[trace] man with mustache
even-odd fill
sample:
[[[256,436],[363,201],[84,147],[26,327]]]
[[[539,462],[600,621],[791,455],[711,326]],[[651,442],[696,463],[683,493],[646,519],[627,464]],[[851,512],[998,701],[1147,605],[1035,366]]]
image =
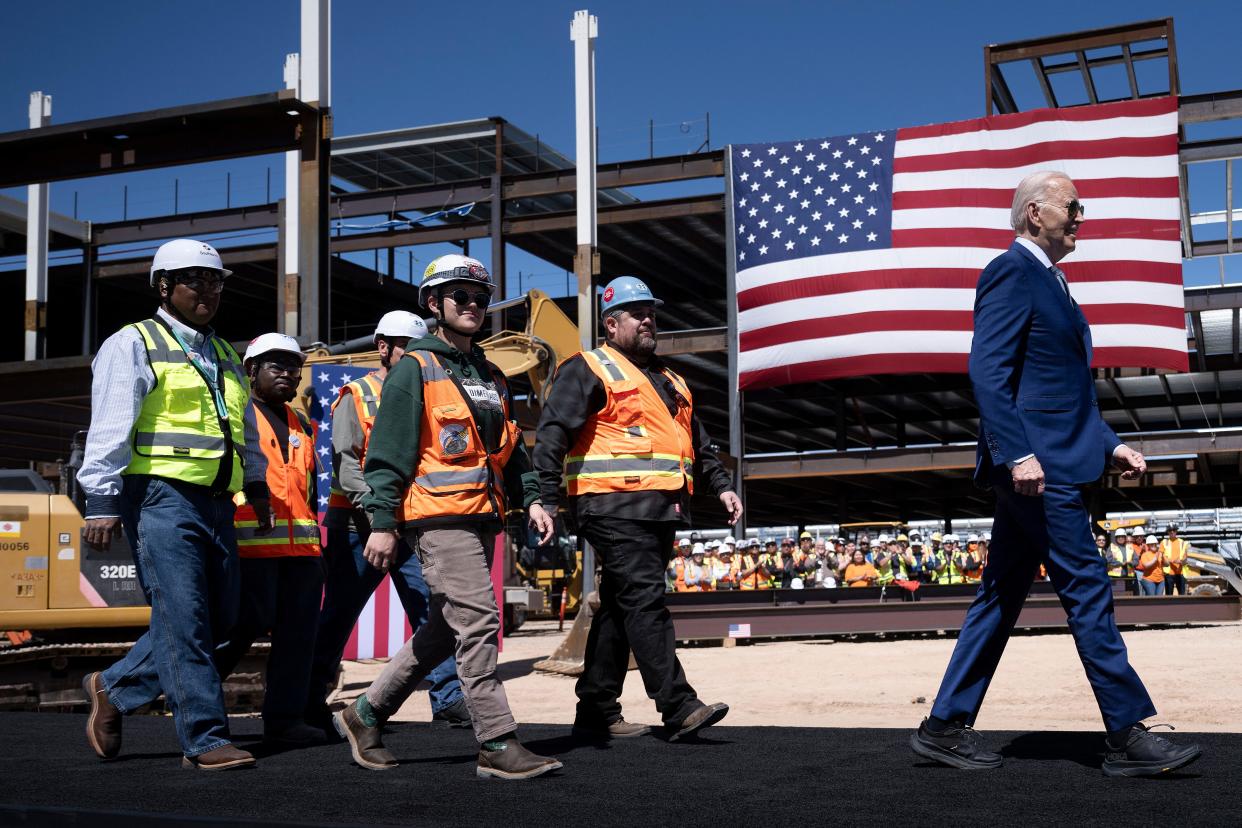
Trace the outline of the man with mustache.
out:
[[[656,309],[662,304],[638,278],[624,276],[612,280],[604,289],[601,306],[605,345],[566,359],[558,368],[538,425],[534,458],[543,505],[554,514],[563,480],[580,533],[596,551],[602,570],[599,607],[589,632],[583,673],[576,685],[578,700],[574,732],[602,740],[643,736],[650,728],[623,719],[619,699],[632,650],[649,697],[655,701],[670,740],[680,739],[722,720],[729,708],[724,703],[703,704],[688,682],[676,654],[673,624],[664,599],[664,573],[677,527],[688,519],[689,497],[696,482],[714,493],[728,512],[730,525],[736,524],[743,507],[694,412],[690,389],[656,354]]]
[[[916,755],[963,770],[1000,767],[1002,756],[981,748],[973,723],[1037,571],[1043,564],[1067,614],[1068,624],[1107,730],[1103,771],[1109,776],[1152,776],[1185,766],[1200,756],[1198,745],[1177,746],[1141,723],[1157,711],[1131,664],[1115,620],[1108,570],[1096,549],[1084,493],[1110,462],[1131,480],[1147,469],[1143,456],[1123,443],[1100,415],[1091,368],[1091,330],[1056,263],[1074,251],[1085,210],[1073,181],[1062,172],[1040,171],[1025,177],[1014,192],[1010,220],[1017,239],[985,268],[977,282],[969,373],[980,414],[975,483],[993,489],[997,502],[993,531],[995,542],[930,714],[909,741]]]
[[[159,291],[160,307],[152,317],[126,326],[105,341],[92,363],[92,419],[78,481],[86,495],[85,543],[106,549],[122,527],[130,543],[151,612],[150,627],[119,662],[83,680],[91,705],[87,728],[88,742],[101,759],[115,759],[121,747],[122,716],[157,699],[163,693],[174,720],[186,767],[214,771],[254,765],[254,757],[231,742],[221,683],[211,654],[235,621],[238,597],[238,559],[235,539],[233,495],[244,487],[251,492],[260,528],[272,526],[261,470],[244,468],[244,412],[249,387],[236,351],[211,328],[229,272],[213,246],[193,239],[175,239],[157,249],[150,271],[150,286]]]

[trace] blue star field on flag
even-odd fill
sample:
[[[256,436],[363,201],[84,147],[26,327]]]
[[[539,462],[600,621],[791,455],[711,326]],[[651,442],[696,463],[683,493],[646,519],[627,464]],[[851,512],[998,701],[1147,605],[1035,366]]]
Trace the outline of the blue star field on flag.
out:
[[[309,365],[306,370],[311,372],[310,380],[312,393],[308,406],[309,418],[319,423],[316,452],[320,469],[317,478],[317,497],[320,516],[326,511],[330,493],[332,472],[331,407],[337,397],[341,387],[369,373],[371,369],[357,365]]]
[[[891,241],[892,182],[895,135],[891,132],[870,132],[832,138],[760,144],[741,144],[732,146],[733,210],[736,233],[737,270],[804,257],[890,247]]]

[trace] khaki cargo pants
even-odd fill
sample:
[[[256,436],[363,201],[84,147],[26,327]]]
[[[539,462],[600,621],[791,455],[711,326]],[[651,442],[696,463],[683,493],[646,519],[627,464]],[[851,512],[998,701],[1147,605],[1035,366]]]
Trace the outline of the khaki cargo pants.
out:
[[[433,668],[455,652],[458,673],[477,739],[480,743],[512,732],[517,728],[502,684],[496,675],[500,619],[490,573],[494,548],[495,532],[481,530],[477,525],[464,525],[408,530],[403,536],[419,557],[431,598],[428,619],[392,658],[365,694],[375,711],[384,719],[394,714]]]

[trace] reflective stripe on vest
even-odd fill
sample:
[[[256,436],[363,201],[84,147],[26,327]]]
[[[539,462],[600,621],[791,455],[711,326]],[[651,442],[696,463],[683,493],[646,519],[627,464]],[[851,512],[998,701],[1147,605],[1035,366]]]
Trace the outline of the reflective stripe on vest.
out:
[[[1189,543],[1183,539],[1179,538],[1175,541],[1166,537],[1160,544],[1160,550],[1163,555],[1168,555],[1169,563],[1163,566],[1164,574],[1173,575],[1181,574],[1186,558]]]
[[[191,362],[187,353],[162,324],[152,318],[132,325],[142,338],[156,385],[144,399],[131,437],[132,453],[124,474],[145,474],[206,486],[214,483],[228,444],[217,415],[215,396],[207,382]],[[211,345],[215,353],[233,449],[231,472],[227,487],[232,493],[241,490],[243,475],[241,450],[244,445],[244,410],[248,396],[248,384],[242,378],[240,361],[231,345],[212,335]]]
[[[372,372],[339,388],[337,399],[332,402],[331,411],[334,415],[338,405],[346,395],[350,396],[354,403],[357,419],[363,431],[363,443],[358,456],[359,468],[365,468],[365,453],[381,400],[383,382],[379,378],[377,372]],[[355,508],[339,486],[334,463],[328,508],[352,510]]]
[[[408,351],[404,357],[417,360],[421,368],[423,401],[419,435],[419,461],[400,508],[399,519],[408,525],[453,516],[505,515],[503,471],[520,438],[520,430],[511,420],[507,384],[502,373],[489,362],[488,367],[500,398],[504,423],[500,447],[488,453],[467,401],[438,355],[428,350]]]
[[[282,453],[280,443],[265,413],[257,409],[257,404],[252,402],[259,444],[267,461],[266,479],[275,526],[271,533],[264,535],[257,534],[258,523],[256,513],[243,494],[235,495],[237,507],[234,520],[239,556],[245,558],[320,556],[320,534],[317,517],[308,498],[316,480],[315,427],[305,424],[289,405],[284,405],[289,432],[287,460]]]
[[[664,368],[663,375],[675,394],[684,400],[673,417],[660,394],[644,374],[609,345],[582,353],[582,359],[603,384],[608,397],[605,405],[580,432],[566,459],[564,468],[567,491],[570,496],[595,493],[654,490],[679,491],[684,487],[692,494],[694,453],[691,425],[693,405],[691,392],[682,379],[670,370]]]

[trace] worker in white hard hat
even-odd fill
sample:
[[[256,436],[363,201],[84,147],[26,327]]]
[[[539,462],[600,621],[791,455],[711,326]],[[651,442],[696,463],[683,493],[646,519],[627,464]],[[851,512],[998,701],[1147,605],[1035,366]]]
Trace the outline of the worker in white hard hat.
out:
[[[237,623],[214,655],[220,677],[228,677],[259,636],[270,635],[271,649],[267,660],[262,715],[264,741],[301,747],[325,741],[326,733],[303,722],[314,637],[306,633],[317,625],[323,583],[316,480],[319,469],[315,447],[317,428],[288,404],[296,397],[305,358],[296,339],[280,333],[266,333],[249,342],[242,362],[251,384],[251,398],[245,410],[247,465],[265,468],[266,493],[275,523],[274,531],[264,530],[247,493],[236,494],[235,523],[241,572],[241,600]]]
[[[602,568],[600,600],[588,637],[583,672],[576,685],[578,700],[575,727],[580,736],[602,740],[642,736],[650,731],[646,725],[624,721],[619,700],[632,651],[647,692],[655,702],[670,740],[674,741],[721,721],[729,709],[724,703],[705,704],[690,685],[676,654],[676,638],[661,586],[670,541],[681,523],[688,520],[690,497],[696,487],[712,495],[724,508],[730,527],[741,517],[742,504],[695,411],[690,386],[657,356],[657,308],[662,304],[637,277],[621,276],[606,284],[600,299],[605,345],[570,357],[559,364],[538,425],[534,455],[543,501],[550,510],[562,501],[562,482],[582,536],[594,549]]]
[[[380,358],[380,368],[340,386],[332,406],[332,484],[324,522],[326,531],[324,600],[317,630],[305,720],[334,734],[327,698],[334,686],[343,653],[361,613],[386,574],[368,563],[363,553],[372,528],[361,501],[370,493],[363,474],[368,445],[389,372],[411,345],[429,336],[426,321],[411,311],[397,310],[383,314],[372,337]],[[390,569],[394,586],[412,630],[417,631],[430,615],[430,594],[420,562],[409,545],[399,541],[397,558]],[[454,658],[448,656],[427,676],[433,723],[462,728],[471,726]]]
[[[233,625],[237,611],[239,574],[232,496],[245,486],[257,496],[252,501],[260,531],[272,526],[262,469],[243,468],[244,412],[250,393],[239,355],[211,329],[229,273],[215,248],[201,241],[178,239],[160,246],[150,268],[150,282],[161,302],[154,316],[124,327],[104,341],[93,362],[92,417],[78,482],[86,495],[86,544],[107,548],[119,526],[129,540],[151,611],[150,630],[139,638],[126,656],[102,672],[89,674],[83,682],[92,705],[87,730],[89,744],[102,759],[115,758],[121,746],[121,716],[166,695],[187,767],[218,771],[255,764],[252,755],[232,745],[219,676],[211,658],[215,647]]]
[[[338,730],[349,740],[354,761],[368,769],[383,770],[398,764],[382,743],[381,726],[444,658],[455,655],[479,751],[476,766],[477,775],[510,780],[532,778],[561,768],[560,761],[530,752],[517,740],[517,726],[496,670],[501,619],[489,570],[508,505],[528,512],[530,525],[544,544],[554,536],[554,521],[539,503],[538,487],[513,411],[506,377],[471,340],[481,331],[493,290],[492,278],[480,261],[452,253],[431,261],[420,284],[420,299],[438,323],[435,335],[413,342],[385,380],[385,396],[371,434],[364,471],[369,493],[362,500],[373,529],[362,554],[377,569],[388,570],[396,564],[403,539],[420,559],[432,598],[429,620],[396,653],[380,675],[355,702],[334,717]]]

